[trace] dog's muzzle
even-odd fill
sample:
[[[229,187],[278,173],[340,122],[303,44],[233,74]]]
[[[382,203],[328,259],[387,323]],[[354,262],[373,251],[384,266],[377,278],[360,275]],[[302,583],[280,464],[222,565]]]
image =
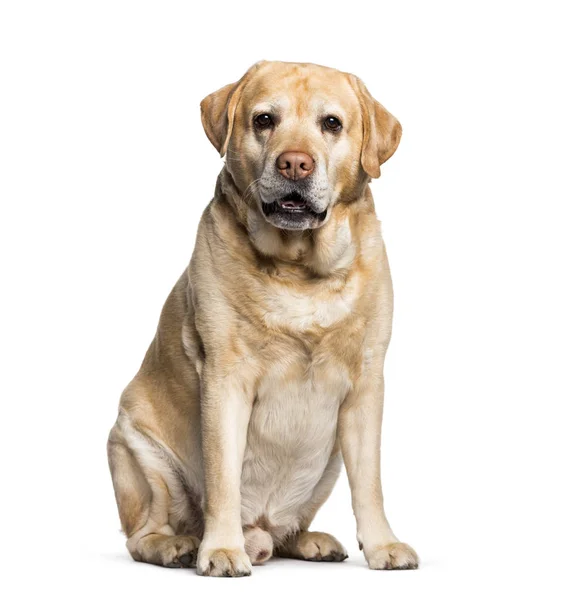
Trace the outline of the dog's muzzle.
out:
[[[289,228],[300,229],[301,225],[307,222],[311,219],[320,223],[324,221],[327,215],[327,209],[320,212],[314,210],[306,198],[296,191],[294,191],[273,202],[261,202],[262,209],[265,216],[271,218],[275,221],[283,222],[288,224],[293,223],[294,227]]]

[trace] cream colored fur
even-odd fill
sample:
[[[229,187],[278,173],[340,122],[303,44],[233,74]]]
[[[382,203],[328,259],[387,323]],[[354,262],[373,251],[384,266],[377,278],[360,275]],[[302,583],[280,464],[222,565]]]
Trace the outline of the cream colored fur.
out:
[[[383,361],[391,333],[392,287],[386,255],[368,184],[395,150],[402,132],[397,120],[373,99],[357,77],[315,65],[263,62],[252,67],[241,80],[210,95],[202,102],[202,121],[209,139],[226,158],[213,198],[202,217],[191,263],[172,291],[162,311],[158,330],[139,372],[123,394],[118,419],[109,437],[109,458],[120,516],[132,558],[170,567],[195,566],[202,575],[235,576],[250,574],[252,564],[263,564],[273,553],[298,559],[342,561],[347,555],[342,545],[330,535],[307,531],[312,519],[333,488],[343,458],[350,481],[359,542],[371,569],[415,568],[419,562],[414,551],[394,537],[384,514],[380,477],[380,435],[383,400]],[[261,208],[261,201],[284,185],[274,167],[274,158],[287,149],[309,153],[316,165],[308,190],[314,202],[328,213],[325,221],[304,230],[280,230],[269,222]],[[253,130],[255,112],[277,111],[275,128],[266,133]],[[325,114],[336,114],[344,124],[336,136],[320,127]]]

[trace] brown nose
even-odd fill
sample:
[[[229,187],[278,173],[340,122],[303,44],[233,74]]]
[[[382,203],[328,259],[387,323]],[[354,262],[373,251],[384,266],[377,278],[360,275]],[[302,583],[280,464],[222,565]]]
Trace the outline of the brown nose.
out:
[[[299,180],[303,179],[312,173],[314,168],[314,162],[311,156],[303,152],[288,151],[283,153],[277,158],[276,165],[278,170],[285,178],[293,180]]]

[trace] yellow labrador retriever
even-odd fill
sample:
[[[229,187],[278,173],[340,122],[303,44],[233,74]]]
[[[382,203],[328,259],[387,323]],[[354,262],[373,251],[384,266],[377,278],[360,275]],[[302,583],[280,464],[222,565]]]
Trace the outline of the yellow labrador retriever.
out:
[[[395,118],[371,96],[359,78],[349,74],[311,64],[259,62],[237,82],[226,86],[202,100],[202,121],[207,137],[225,159],[213,198],[202,216],[192,260],[164,305],[157,332],[139,371],[122,395],[119,414],[108,441],[109,460],[120,517],[133,559],[169,567],[196,566],[199,575],[242,576],[274,555],[314,561],[342,561],[348,556],[340,543],[330,534],[308,531],[313,517],[333,489],[343,458],[350,482],[359,544],[371,569],[410,569],[419,565],[414,549],[396,539],[385,517],[380,479],[380,437],[384,390],[383,365],[392,325],[392,287],[387,259],[368,183],[380,175],[380,165],[390,158],[400,142],[401,126]]]

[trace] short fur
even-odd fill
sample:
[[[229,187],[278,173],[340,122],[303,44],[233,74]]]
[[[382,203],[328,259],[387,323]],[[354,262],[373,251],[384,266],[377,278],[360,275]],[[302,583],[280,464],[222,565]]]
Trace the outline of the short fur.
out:
[[[202,100],[202,123],[210,141],[227,159],[217,182],[215,196],[202,215],[192,260],[165,303],[156,334],[139,371],[122,395],[118,418],[108,441],[109,460],[120,517],[133,559],[170,567],[195,566],[202,575],[235,576],[250,574],[252,564],[264,563],[273,553],[299,559],[340,561],[347,557],[343,546],[331,535],[308,531],[312,519],[333,488],[343,457],[350,482],[359,542],[371,569],[417,568],[416,552],[395,538],[384,514],[380,477],[380,435],[383,400],[383,363],[391,332],[392,286],[386,253],[368,184],[396,149],[402,132],[398,121],[370,96],[363,83],[353,75],[310,64],[263,62],[252,67],[239,82],[224,87]],[[315,203],[328,211],[325,223],[300,231],[282,230],[269,223],[259,204],[274,189],[289,185],[276,172],[273,159],[286,150],[304,151],[314,158],[315,170],[307,191]],[[279,125],[269,132],[256,132],[252,122],[256,111],[276,111]],[[320,122],[326,113],[336,113],[344,124],[341,133],[324,132]]]

